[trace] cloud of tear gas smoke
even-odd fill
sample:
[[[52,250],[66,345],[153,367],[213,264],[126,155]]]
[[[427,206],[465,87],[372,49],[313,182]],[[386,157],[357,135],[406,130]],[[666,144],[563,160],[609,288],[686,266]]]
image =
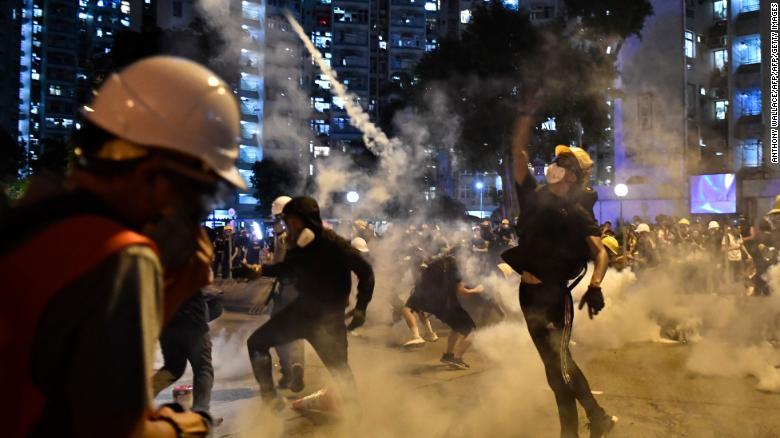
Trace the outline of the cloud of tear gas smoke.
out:
[[[681,89],[685,67],[679,53],[679,35],[674,31],[682,26],[678,6],[673,3],[654,1],[655,14],[646,20],[642,38],[632,37],[625,41],[619,57],[620,74],[619,87],[624,94],[615,101],[615,128],[616,160],[624,163],[616,169],[615,180],[624,182],[635,176],[645,179],[661,197],[681,198],[685,196],[686,179],[685,162],[694,164],[699,160],[693,155],[700,150],[685,151],[684,146],[687,142],[684,136],[698,136],[700,133],[686,133],[684,124],[688,117],[684,106],[687,99],[698,102],[698,90]]]
[[[199,0],[197,6],[204,19],[219,32],[225,43],[226,50],[218,57],[218,61],[240,67],[240,85],[245,88],[256,88],[260,99],[243,96],[239,97],[242,112],[257,120],[258,131],[250,134],[251,138],[242,138],[242,144],[260,146],[264,155],[295,169],[308,171],[308,148],[314,137],[309,126],[311,111],[310,97],[300,85],[304,62],[301,46],[296,37],[287,32],[276,31],[267,29],[266,22],[271,19],[261,12],[257,18],[260,23],[258,32],[241,25],[241,12],[234,3],[227,0]],[[304,178],[299,178],[299,185],[293,192],[301,191],[305,183]],[[263,3],[261,10],[268,6]]]
[[[739,377],[752,376],[757,379],[757,388],[764,391],[780,392],[780,353],[774,345],[780,337],[780,300],[775,291],[780,291],[780,267],[774,267],[766,274],[775,295],[768,297],[746,297],[742,285],[729,284],[722,279],[722,271],[715,272],[706,258],[694,255],[682,264],[664,263],[656,273],[642,277],[641,282],[629,271],[617,272],[610,270],[602,285],[607,305],[603,312],[590,321],[584,311],[575,312],[573,339],[580,345],[589,349],[612,349],[636,342],[681,342],[690,344],[690,353],[686,363],[688,370],[702,375]],[[576,303],[586,290],[586,284],[581,284],[572,292]]]
[[[371,122],[368,115],[360,105],[356,96],[348,91],[344,85],[337,79],[337,75],[314,45],[301,26],[289,12],[285,12],[285,16],[323,74],[331,84],[333,93],[341,99],[349,116],[351,124],[363,133],[363,139],[367,148],[376,154],[382,156],[392,143],[387,137],[384,132]]]

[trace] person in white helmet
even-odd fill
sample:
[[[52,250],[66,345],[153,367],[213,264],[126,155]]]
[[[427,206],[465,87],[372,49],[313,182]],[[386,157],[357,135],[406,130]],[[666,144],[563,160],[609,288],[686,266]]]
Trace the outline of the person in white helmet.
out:
[[[238,149],[240,111],[230,86],[209,70],[193,62],[175,57],[152,57],[138,61],[106,79],[84,111],[84,127],[74,135],[76,161],[64,183],[41,194],[29,193],[12,211],[0,247],[0,273],[6,281],[0,327],[14,327],[14,337],[0,342],[3,360],[0,382],[15,402],[1,413],[6,437],[140,437],[208,436],[211,426],[207,413],[185,412],[177,405],[155,407],[152,395],[151,380],[155,346],[162,326],[181,303],[207,284],[212,247],[199,225],[222,195],[245,185],[235,165]],[[30,253],[35,255],[36,263],[30,263]]]
[[[278,389],[288,389],[296,393],[304,390],[304,379],[305,359],[304,342],[301,338],[288,343],[274,347],[280,360],[281,377],[277,384]],[[275,220],[273,225],[274,235],[274,248],[271,263],[276,264],[284,262],[287,251],[286,232],[282,216],[283,209],[292,198],[284,195],[276,198],[272,203],[271,212]],[[271,303],[271,316],[273,317],[277,315],[298,297],[298,293],[291,278],[277,277],[274,282],[271,294],[268,299]]]

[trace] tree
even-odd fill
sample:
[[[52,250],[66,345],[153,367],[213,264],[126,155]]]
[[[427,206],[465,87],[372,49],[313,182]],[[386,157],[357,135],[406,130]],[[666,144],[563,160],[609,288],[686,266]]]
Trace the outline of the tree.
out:
[[[296,186],[296,173],[294,169],[276,161],[270,158],[265,158],[261,161],[255,162],[252,169],[253,174],[250,178],[252,184],[255,188],[255,197],[259,200],[256,210],[264,216],[271,216],[271,205],[274,199],[283,195],[289,195]]]
[[[488,5],[479,7],[474,11],[472,24],[464,31],[460,40],[444,40],[440,47],[424,56],[417,68],[418,85],[411,94],[410,103],[419,107],[435,93],[444,93],[460,121],[461,135],[455,147],[462,167],[474,170],[496,171],[504,177],[504,187],[512,187],[509,155],[512,128],[518,113],[532,100],[543,103],[537,112],[540,122],[550,119],[555,121],[555,130],[537,128],[529,148],[532,157],[548,161],[556,144],[597,144],[607,140],[610,111],[607,101],[616,91],[612,89],[617,77],[616,58],[622,39],[640,32],[646,16],[653,12],[649,0],[566,0],[569,7],[568,21],[561,20],[544,26],[534,26],[525,12],[508,10],[498,1],[494,0]],[[511,190],[504,190],[505,203]]]

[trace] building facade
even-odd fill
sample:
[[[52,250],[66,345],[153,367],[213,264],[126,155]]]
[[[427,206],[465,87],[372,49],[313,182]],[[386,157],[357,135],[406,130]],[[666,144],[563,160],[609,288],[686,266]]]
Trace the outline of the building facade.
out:
[[[20,78],[20,59],[22,18],[22,2],[5,1],[0,4],[0,77],[9,79]],[[20,93],[18,81],[12,80],[5,80],[0,83],[0,128],[15,140],[18,138],[19,98]]]
[[[647,18],[641,41],[632,37],[623,46],[619,58],[622,97],[615,100],[615,183],[628,184],[630,194],[622,201],[616,198],[610,187],[601,187],[603,219],[616,220],[621,202],[624,220],[636,215],[649,219],[658,214],[690,215],[690,176],[723,173],[736,174],[738,183],[738,210],[755,218],[767,212],[780,187],[777,180],[777,166],[769,161],[767,102],[768,82],[763,79],[769,77],[767,60],[769,3],[756,0],[719,0],[668,2],[655,0],[653,4],[655,14]]]

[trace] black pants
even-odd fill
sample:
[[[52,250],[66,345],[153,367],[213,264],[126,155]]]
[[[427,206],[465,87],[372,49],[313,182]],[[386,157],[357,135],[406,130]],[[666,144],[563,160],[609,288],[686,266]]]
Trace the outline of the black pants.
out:
[[[578,418],[576,401],[580,402],[590,419],[595,419],[605,415],[604,411],[598,404],[591,392],[588,382],[572,358],[569,348],[573,317],[573,303],[569,291],[562,285],[534,284],[520,284],[520,305],[525,317],[529,332],[536,348],[544,364],[548,384],[553,391],[557,402],[562,437],[578,437]]]
[[[347,333],[343,309],[322,310],[322,305],[308,302],[298,299],[273,316],[270,320],[259,328],[249,337],[247,344],[254,375],[260,386],[261,394],[266,398],[275,396],[276,391],[272,376],[272,364],[269,348],[281,346],[302,338],[309,342],[333,377],[339,387],[342,397],[351,398],[354,394],[354,379],[347,360]]]
[[[198,410],[209,411],[211,393],[214,377],[211,354],[212,346],[209,332],[200,329],[181,327],[166,327],[160,337],[161,348],[164,361],[164,366],[154,374],[152,381],[153,391],[155,396],[180,378],[184,373],[187,361],[190,362],[193,372],[193,409]]]

